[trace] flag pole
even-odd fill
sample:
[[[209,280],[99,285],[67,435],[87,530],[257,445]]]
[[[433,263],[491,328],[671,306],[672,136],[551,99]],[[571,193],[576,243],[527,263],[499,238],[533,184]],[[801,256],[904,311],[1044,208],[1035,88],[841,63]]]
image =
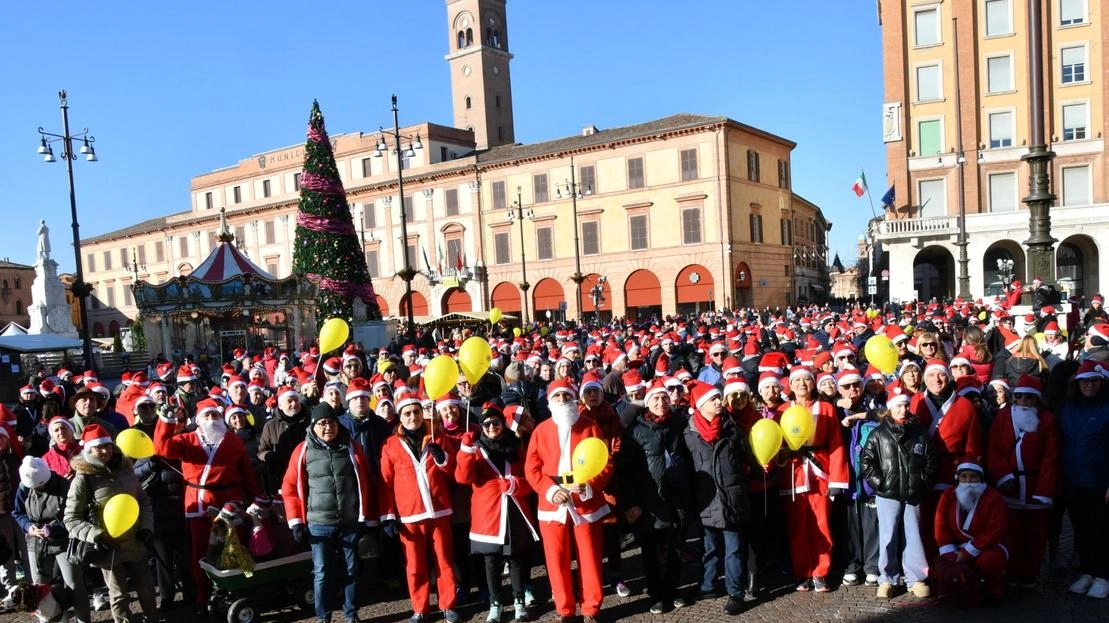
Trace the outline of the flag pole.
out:
[[[867,181],[864,185],[872,213],[873,218],[878,218],[875,210],[871,193],[869,188],[869,184]],[[860,166],[861,172],[863,170]],[[865,176],[864,179],[865,182]]]

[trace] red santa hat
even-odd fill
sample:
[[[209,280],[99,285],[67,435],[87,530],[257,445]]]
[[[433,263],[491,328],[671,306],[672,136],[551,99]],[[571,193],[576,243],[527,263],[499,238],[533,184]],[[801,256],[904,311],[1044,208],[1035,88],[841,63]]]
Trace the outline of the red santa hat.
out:
[[[698,409],[709,400],[715,397],[720,398],[720,392],[715,386],[702,382],[696,381],[691,388],[691,401],[694,407]]]
[[[1106,379],[1106,369],[1102,366],[1100,362],[1089,359],[1085,359],[1081,364],[1074,376],[1075,381],[1088,378],[1095,378],[1101,380]]]
[[[180,383],[196,381],[197,379],[191,367],[187,365],[180,366],[175,380]]]
[[[342,360],[336,355],[325,360],[323,363],[324,372],[331,375],[340,374],[342,367]]]
[[[87,387],[95,392],[101,396],[104,400],[108,400],[111,396],[111,392],[105,385],[98,383],[92,383],[86,384],[86,388]]]
[[[836,379],[835,375],[829,372],[822,372],[817,375],[816,380],[816,384],[818,387],[824,383],[830,381],[834,385],[836,385]]]
[[[747,383],[741,379],[736,379],[728,382],[724,387],[723,394],[726,396],[735,393],[749,393],[750,389]]]
[[[284,388],[276,396],[279,402],[284,401],[288,397],[295,397],[299,398],[299,393],[294,387],[288,386],[283,386]]]
[[[989,383],[989,385],[994,387],[996,392],[997,389],[1001,389],[1007,392],[1010,391],[1010,386],[1007,380],[1002,378],[992,379]]]
[[[799,378],[807,378],[815,380],[815,376],[813,372],[810,368],[803,366],[793,366],[790,371],[789,376],[789,381]]]
[[[415,404],[416,405],[422,405],[421,397],[415,391],[401,390],[396,396],[395,409],[398,413],[408,406]]]
[[[1028,374],[1022,374],[1018,380],[1016,385],[1013,389],[1013,394],[1024,393],[1033,394],[1038,397],[1042,397],[1042,383],[1039,378]]]
[[[198,402],[196,406],[196,417],[199,418],[209,412],[215,412],[218,414],[222,414],[223,410],[223,405],[215,399],[210,398]]]
[[[1092,342],[1096,346],[1102,346],[1109,342],[1109,323],[1102,321],[1097,321],[1088,330],[1088,334],[1092,339],[1101,340]]]
[[[956,382],[956,393],[961,396],[965,397],[971,394],[979,395],[981,392],[981,382],[973,375],[968,375],[959,378]]]
[[[57,377],[62,380],[67,380],[72,377],[72,372],[67,369],[63,368],[59,368],[56,373]],[[93,371],[87,371],[87,373],[91,373]]]
[[[862,383],[862,377],[858,369],[857,369],[852,366],[848,366],[839,372],[836,376],[836,382],[837,386],[843,386],[855,383]]]
[[[757,390],[761,392],[761,389],[768,384],[775,384],[781,387],[781,380],[779,376],[773,372],[768,371],[760,374],[757,385]]]
[[[952,358],[948,365],[949,368],[953,368],[957,366],[961,366],[966,367],[973,370],[973,366],[968,358],[961,356],[957,356]]]
[[[360,377],[356,377],[350,381],[347,387],[345,398],[347,401],[357,397],[370,397],[370,385],[368,380]]]
[[[20,388],[20,392],[19,392],[21,396],[33,396],[37,393],[35,389],[32,385],[28,384]]]
[[[908,340],[908,337],[904,330],[898,325],[888,325],[885,329],[885,334],[895,345],[903,341]]]
[[[693,380],[693,377],[691,373],[683,368],[676,371],[675,374],[675,378],[676,378],[683,383]]]
[[[249,411],[245,408],[241,406],[237,405],[231,405],[226,411],[224,415],[225,419],[229,422],[232,416],[237,414],[242,415],[245,417],[249,417]]]
[[[569,378],[565,378],[552,381],[548,384],[547,391],[547,397],[549,401],[555,394],[562,393],[569,393],[572,397],[578,395],[575,386]]]
[[[910,400],[910,396],[900,387],[895,387],[890,389],[887,395],[886,403],[887,407],[902,403],[908,403]]]
[[[984,475],[984,469],[978,462],[971,460],[966,460],[966,461],[959,463],[956,469],[956,477],[960,472],[967,471],[977,472],[980,475]]]
[[[593,389],[603,390],[602,383],[593,376],[587,375],[583,377],[583,381],[579,389],[579,396],[584,396],[586,391]]]
[[[141,371],[134,372],[131,377],[131,382],[140,386],[141,387],[145,387],[149,385],[149,380],[147,375],[145,371]]]
[[[113,443],[110,433],[102,425],[93,422],[84,428],[81,437],[81,446],[87,449],[95,447],[100,445]]]
[[[56,426],[64,426],[70,429],[71,433],[76,434],[75,427],[73,423],[66,417],[58,415],[50,419],[48,426],[48,432],[53,433]]]
[[[247,386],[248,385],[247,381],[238,375],[234,375],[229,378],[227,383],[227,387],[230,388],[237,385]]]
[[[1047,323],[1044,327],[1043,332],[1046,335],[1056,335],[1060,333],[1060,328],[1057,322],[1053,321]]]
[[[657,379],[648,386],[644,399],[645,402],[650,400],[655,394],[660,394],[668,396],[667,389],[664,383]]]
[[[458,395],[452,392],[448,392],[433,402],[437,412],[441,407],[453,406],[457,406],[461,404]]]
[[[250,382],[247,386],[248,393],[265,393],[266,389],[261,379],[255,379]]]
[[[646,386],[638,370],[633,369],[626,372],[622,376],[622,380],[626,393],[630,394],[642,389]]]
[[[926,362],[924,373],[926,375],[931,372],[936,371],[944,372],[943,373],[950,378],[951,374],[946,362],[940,359],[933,359]]]

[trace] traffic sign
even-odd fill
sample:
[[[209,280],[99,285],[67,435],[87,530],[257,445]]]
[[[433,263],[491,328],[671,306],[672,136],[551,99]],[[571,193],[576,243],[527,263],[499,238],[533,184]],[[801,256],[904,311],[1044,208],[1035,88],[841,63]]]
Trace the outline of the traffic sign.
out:
[[[878,291],[878,289],[876,285],[870,285],[868,288],[868,295],[877,295]]]
[[[872,275],[867,277],[867,282],[869,286],[873,286],[877,285],[877,277]]]

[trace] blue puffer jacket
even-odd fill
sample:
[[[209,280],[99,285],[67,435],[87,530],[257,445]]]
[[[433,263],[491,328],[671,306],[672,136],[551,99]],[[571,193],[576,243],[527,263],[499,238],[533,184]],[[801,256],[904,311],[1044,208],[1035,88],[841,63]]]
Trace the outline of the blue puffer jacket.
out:
[[[1108,395],[1104,390],[1101,395],[1090,400],[1080,397],[1069,400],[1063,407],[1061,414],[1063,481],[1065,487],[1086,487],[1104,490],[1109,486],[1109,400],[1105,400]]]

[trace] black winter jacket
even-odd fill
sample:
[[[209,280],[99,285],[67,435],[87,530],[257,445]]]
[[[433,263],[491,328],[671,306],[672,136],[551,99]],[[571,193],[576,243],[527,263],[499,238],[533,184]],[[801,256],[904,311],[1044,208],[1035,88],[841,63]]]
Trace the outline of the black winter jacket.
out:
[[[692,473],[690,456],[683,439],[686,420],[678,415],[672,415],[663,422],[647,421],[638,416],[623,433],[620,449],[614,456],[616,495],[623,510],[639,506],[645,519],[652,519],[655,527],[660,528],[679,524],[688,506]]]
[[[691,421],[684,432],[684,440],[692,458],[694,508],[705,527],[737,531],[749,515],[746,480],[746,467],[751,459],[745,436],[734,422],[726,418],[720,438],[711,446],[704,440]]]
[[[935,479],[938,463],[935,445],[927,432],[914,418],[910,418],[903,424],[897,424],[887,416],[871,433],[861,453],[862,476],[878,496],[916,505],[921,502]]]

